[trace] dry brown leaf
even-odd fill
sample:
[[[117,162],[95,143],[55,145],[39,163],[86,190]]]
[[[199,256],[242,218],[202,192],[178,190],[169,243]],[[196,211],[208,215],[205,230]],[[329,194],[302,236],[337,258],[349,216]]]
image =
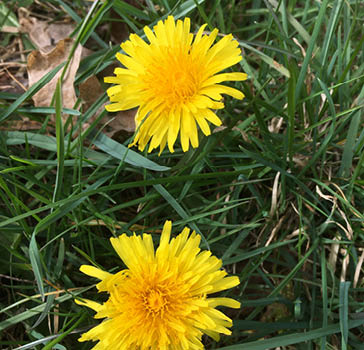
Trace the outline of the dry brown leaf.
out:
[[[1,28],[1,32],[10,33],[14,34],[19,33],[19,29],[17,27],[9,26],[2,26]]]
[[[28,11],[23,8],[19,8],[19,17],[20,31],[28,34],[30,39],[35,46],[43,53],[50,52],[56,45],[59,41],[68,37],[69,37],[75,28],[75,24],[62,22],[56,23],[52,23],[48,24],[48,22],[39,20],[36,18],[28,15]]]
[[[120,131],[124,130],[128,132],[134,132],[136,127],[135,126],[135,119],[136,109],[131,109],[133,110],[120,111],[115,115],[113,120],[110,120],[112,121],[108,123],[109,130],[106,134],[110,137],[111,137],[116,133]],[[102,122],[106,122],[106,118],[103,118]],[[108,119],[110,118],[109,116]]]
[[[18,131],[22,131],[37,130],[41,129],[42,125],[42,123],[37,121],[31,120],[27,117],[22,117],[22,119],[20,120],[8,120],[5,124],[5,126],[0,126],[0,130],[13,131],[11,130]]]
[[[60,64],[66,61],[74,42],[73,39],[68,38],[58,42],[57,46],[53,50],[48,53],[43,53],[39,51],[34,51],[30,53],[28,57],[27,68],[29,79],[29,87],[33,85],[41,79],[46,74]],[[63,107],[69,108],[73,108],[76,101],[76,96],[73,84],[75,77],[81,58],[82,46],[78,45],[63,81],[62,88]],[[62,68],[51,81],[34,95],[33,99],[35,106],[50,106],[53,95],[56,85],[58,79],[62,72]]]
[[[107,125],[104,131],[107,136],[111,137],[120,131],[135,132],[135,118],[136,110],[134,109],[132,110],[120,111],[116,113],[111,114],[110,116],[104,117],[101,121],[102,124]],[[85,111],[98,99],[103,92],[103,90],[98,79],[94,75],[85,80],[79,87],[80,92],[80,96],[84,103]],[[106,104],[103,104],[94,116],[90,120],[91,123],[96,117],[100,113],[104,110]],[[114,118],[111,121],[110,118]]]
[[[80,97],[83,100],[84,104],[84,110],[87,111],[88,109],[104,92],[96,76],[92,75],[79,85]]]
[[[123,22],[119,14],[116,12],[112,10],[110,14],[112,19],[111,24],[111,38],[115,43],[119,44],[125,41],[129,36],[129,32],[127,24]]]

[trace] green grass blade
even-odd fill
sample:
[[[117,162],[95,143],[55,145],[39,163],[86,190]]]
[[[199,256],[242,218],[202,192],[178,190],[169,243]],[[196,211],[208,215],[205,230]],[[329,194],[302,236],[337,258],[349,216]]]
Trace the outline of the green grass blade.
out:
[[[50,350],[54,349],[56,344],[57,344],[75,329],[84,320],[87,314],[85,313],[83,313],[74,323],[71,327],[66,330],[56,338],[50,341],[47,345],[42,348],[42,350]]]
[[[65,154],[64,143],[64,134],[62,118],[62,97],[61,80],[59,79],[56,86],[55,95],[56,124],[56,131],[57,153],[57,172],[54,191],[53,196],[53,201],[56,202],[62,190],[63,185],[64,163]]]
[[[182,219],[187,220],[190,216],[182,207],[176,200],[162,185],[158,184],[153,186],[155,189],[174,209]],[[208,248],[210,246],[209,245],[206,239],[199,228],[198,227],[195,222],[191,222],[190,225],[195,231],[201,235]]]
[[[306,342],[310,340],[318,339],[324,336],[335,334],[340,332],[340,324],[335,324],[326,327],[308,331],[301,333],[296,333],[282,336],[278,336],[267,339],[252,342],[219,348],[217,350],[264,350],[275,349],[279,347],[287,346]],[[359,320],[350,320],[348,323],[348,329],[355,328],[364,324],[364,319]]]
[[[345,1],[341,0],[336,0],[332,10],[331,16],[329,21],[327,30],[326,31],[323,45],[321,53],[321,61],[322,69],[324,70],[326,66],[327,59],[329,50],[331,47],[331,45],[336,27],[342,7]]]
[[[321,251],[321,267],[322,281],[322,285],[321,289],[322,291],[322,295],[323,313],[322,328],[326,328],[328,325],[328,302],[327,281],[327,272],[326,263],[327,265],[325,251],[323,248]],[[325,350],[326,344],[326,336],[321,337],[321,350]]]
[[[115,158],[135,166],[156,171],[165,171],[169,169],[169,167],[159,165],[136,152],[121,144],[101,133],[99,133],[92,141],[96,146],[108,154]]]
[[[57,73],[64,65],[64,63],[62,63],[46,74],[36,83],[33,85],[23,94],[8,108],[0,115],[0,122],[4,121],[7,118],[13,113],[14,113],[21,104],[25,101],[30,98],[48,83]]]
[[[322,24],[324,20],[327,7],[329,0],[323,0],[320,6],[319,14],[318,14],[310,41],[307,49],[297,81],[296,91],[295,95],[297,100],[300,98],[303,85],[305,78],[306,78],[309,64],[312,58],[313,49],[317,43],[318,36],[320,32]]]
[[[348,310],[348,305],[349,303],[348,298],[348,294],[351,282],[341,282],[340,285],[339,299],[340,305],[339,311],[340,321],[340,327],[342,343],[341,342],[342,348],[342,350],[346,350],[347,348],[348,336],[349,327]]]
[[[43,301],[44,301],[44,295],[43,276],[43,272],[40,255],[37,243],[35,238],[35,234],[33,233],[30,243],[29,248],[29,256],[32,267],[37,285],[38,286],[38,290],[41,296]]]
[[[359,132],[360,124],[362,120],[363,108],[362,108],[352,114],[350,123],[348,131],[346,136],[346,140],[342,157],[342,160],[340,168],[338,172],[338,176],[348,177],[350,174],[350,170],[352,166],[353,159],[355,151],[354,146]],[[364,87],[363,87],[359,96],[358,101],[358,105],[364,101]]]

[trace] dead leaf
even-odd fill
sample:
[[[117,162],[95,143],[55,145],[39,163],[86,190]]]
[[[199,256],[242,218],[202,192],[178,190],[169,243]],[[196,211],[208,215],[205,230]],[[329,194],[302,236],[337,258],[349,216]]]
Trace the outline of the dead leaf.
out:
[[[118,13],[113,10],[112,10],[110,14],[112,19],[111,24],[111,38],[115,43],[119,44],[125,41],[129,36],[129,32],[128,27],[126,23],[122,21],[122,19]]]
[[[28,57],[27,68],[29,79],[29,87],[33,85],[41,79],[46,74],[60,64],[66,61],[74,42],[73,39],[68,38],[58,42],[57,46],[51,51],[47,53],[43,53],[39,51],[32,51]],[[69,108],[73,108],[77,99],[73,85],[76,73],[78,69],[81,57],[82,46],[78,45],[63,81],[62,88],[63,107]],[[58,79],[62,72],[62,68],[51,81],[34,95],[33,99],[35,106],[50,106],[53,95],[56,85]]]
[[[136,109],[131,109],[133,110],[120,111],[116,113],[113,113],[105,117],[101,121],[101,123],[106,126],[104,130],[105,134],[110,137],[121,131],[125,131],[131,133],[135,131],[135,119]],[[92,76],[80,84],[79,88],[80,92],[80,97],[84,102],[84,110],[86,111],[100,96],[104,92],[97,77]],[[103,111],[107,102],[100,107],[100,108],[95,114],[95,116],[90,119],[89,123],[94,121],[97,115]],[[111,120],[109,119],[114,118]]]
[[[84,110],[87,111],[90,106],[104,93],[104,91],[101,86],[96,76],[92,75],[79,85],[80,97],[83,100],[84,104]]]
[[[30,39],[35,46],[43,53],[50,52],[56,45],[59,41],[68,37],[69,37],[75,28],[75,24],[62,22],[50,23],[38,19],[29,15],[27,10],[23,8],[19,8],[19,15],[20,31],[28,34]]]
[[[110,11],[110,15],[112,19],[110,22],[111,32],[110,31],[112,41],[118,44],[125,41],[129,36],[129,27],[122,17],[115,11],[113,9]],[[144,10],[143,9],[146,5],[144,0],[124,0],[124,3],[125,2],[131,6],[140,10]]]
[[[135,109],[131,109],[133,110],[120,111],[115,115],[113,120],[107,124],[110,129],[106,134],[110,137],[111,137],[116,133],[120,131],[124,130],[130,133],[134,132],[136,128],[135,125],[135,115],[137,110]],[[106,122],[106,118],[103,118],[102,122]],[[110,117],[107,118],[110,119]]]
[[[20,120],[8,120],[5,126],[0,126],[0,130],[12,131],[10,130],[18,131],[22,131],[37,130],[41,129],[42,125],[42,123],[37,121],[31,120],[27,117],[22,117],[22,119]]]
[[[19,33],[19,29],[17,27],[9,26],[2,26],[1,28],[1,32],[10,33],[14,34]]]

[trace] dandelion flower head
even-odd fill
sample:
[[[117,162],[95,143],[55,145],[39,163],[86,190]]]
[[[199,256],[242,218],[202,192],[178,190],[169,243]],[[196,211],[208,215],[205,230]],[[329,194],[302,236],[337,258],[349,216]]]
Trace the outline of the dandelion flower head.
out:
[[[237,276],[229,276],[221,267],[223,262],[208,251],[202,251],[199,247],[201,236],[185,228],[177,237],[170,239],[172,222],[166,221],[161,236],[159,246],[155,252],[151,234],[128,236],[124,234],[111,240],[113,247],[128,268],[112,274],[92,266],[82,265],[80,269],[83,273],[101,280],[97,285],[98,291],[109,293],[109,299],[102,304],[89,300],[75,300],[78,304],[87,306],[97,312],[94,318],[106,318],[103,322],[82,335],[79,341],[99,341],[93,350],[185,350],[204,349],[201,339],[204,333],[218,341],[220,333],[230,335],[231,319],[215,308],[220,305],[239,309],[240,303],[233,299],[224,297],[208,297],[209,294],[232,288],[240,283]]]
[[[159,21],[153,31],[148,27],[143,28],[149,44],[136,34],[131,34],[129,39],[120,45],[125,54],[117,53],[116,56],[125,68],[115,68],[115,76],[105,78],[105,82],[117,84],[107,90],[111,103],[105,107],[109,111],[119,111],[139,107],[135,118],[137,130],[131,146],[138,145],[139,150],[143,151],[149,142],[148,153],[159,146],[161,153],[167,144],[170,152],[174,152],[174,146],[179,133],[182,149],[185,153],[191,144],[195,149],[199,145],[197,125],[206,136],[211,134],[209,122],[217,126],[221,125],[221,120],[213,111],[224,108],[221,94],[226,94],[238,99],[243,99],[244,94],[238,90],[219,83],[226,81],[242,81],[247,79],[247,75],[241,72],[227,73],[219,73],[242,60],[241,51],[238,47],[238,43],[231,34],[225,36],[213,46],[219,30],[215,29],[208,35],[204,35],[205,24],[201,26],[196,35],[190,32],[190,18],[176,21],[170,16],[164,21]]]

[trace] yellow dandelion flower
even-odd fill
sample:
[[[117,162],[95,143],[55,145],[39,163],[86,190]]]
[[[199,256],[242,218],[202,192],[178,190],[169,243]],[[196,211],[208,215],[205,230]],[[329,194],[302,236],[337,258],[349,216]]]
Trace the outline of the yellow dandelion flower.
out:
[[[239,284],[239,279],[235,276],[226,277],[227,273],[221,269],[222,261],[214,256],[208,251],[202,251],[199,247],[201,236],[186,228],[176,237],[170,240],[172,222],[166,221],[161,236],[159,246],[155,252],[151,235],[133,236],[122,235],[117,238],[111,238],[112,246],[128,268],[113,274],[109,273],[92,266],[82,265],[80,269],[83,273],[101,280],[97,285],[98,291],[109,293],[109,299],[102,304],[89,300],[75,300],[78,304],[87,306],[97,312],[94,318],[107,318],[103,322],[82,335],[78,341],[99,340],[93,350],[183,350],[204,349],[201,339],[204,333],[218,341],[220,333],[230,335],[231,331],[227,327],[232,326],[232,320],[216,308],[217,306],[240,307],[240,303],[233,299],[224,297],[207,297],[207,295],[231,288]]]
[[[142,151],[150,141],[148,153],[159,146],[161,153],[167,143],[170,152],[175,152],[173,147],[179,132],[183,152],[188,151],[190,143],[195,149],[199,144],[196,122],[206,136],[210,134],[209,122],[217,126],[221,125],[221,121],[213,110],[221,109],[225,106],[222,101],[222,94],[226,94],[238,99],[243,99],[244,94],[236,89],[219,84],[225,81],[242,81],[247,79],[247,74],[238,72],[216,74],[239,62],[242,58],[238,43],[231,34],[225,36],[217,43],[213,45],[218,33],[216,28],[208,35],[203,35],[206,24],[200,27],[196,35],[190,33],[190,18],[176,21],[170,15],[164,22],[160,20],[154,28],[154,32],[148,27],[143,28],[149,44],[135,34],[131,34],[129,40],[120,45],[125,54],[117,53],[116,56],[125,68],[116,68],[114,72],[116,76],[105,78],[105,82],[117,84],[107,90],[111,103],[105,108],[112,112],[139,107],[135,118],[137,131],[131,146],[138,144],[138,148]]]

